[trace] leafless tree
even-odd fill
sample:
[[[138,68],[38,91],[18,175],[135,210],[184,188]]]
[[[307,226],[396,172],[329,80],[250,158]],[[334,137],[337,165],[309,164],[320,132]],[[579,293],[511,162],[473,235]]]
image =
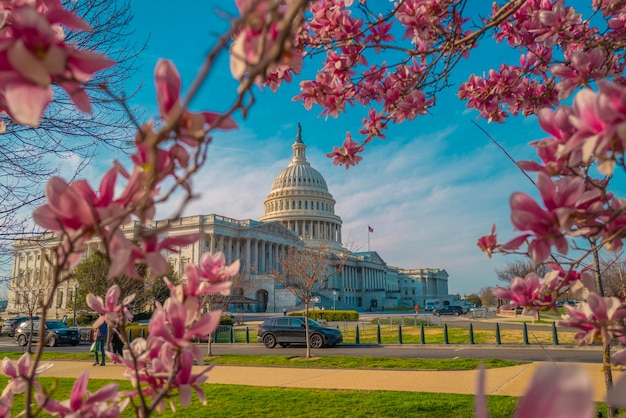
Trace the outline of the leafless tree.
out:
[[[290,247],[283,259],[279,259],[279,269],[275,269],[273,273],[275,280],[291,293],[305,305],[305,318],[306,358],[311,357],[308,320],[309,312],[309,302],[321,289],[325,288],[329,279],[342,269],[345,259],[344,255],[335,255],[328,247],[320,246],[318,247],[308,247],[302,248]]]
[[[519,259],[521,260],[510,261],[503,267],[499,269],[496,269],[496,273],[499,280],[509,284],[517,277],[523,278],[530,273],[535,272],[539,277],[543,277],[550,270],[549,266],[545,264],[541,264],[537,266],[533,266],[531,261],[528,259]]]
[[[622,299],[626,298],[626,258],[623,250],[618,252],[608,252],[601,257],[600,263],[602,275],[603,287],[606,296],[613,296]]]
[[[88,165],[96,150],[104,148],[123,150],[130,146],[135,124],[132,119],[138,116],[137,111],[128,109],[123,106],[136,90],[126,93],[126,83],[138,70],[138,55],[146,45],[130,42],[132,13],[129,0],[114,1],[106,0],[85,0],[77,1],[64,0],[66,8],[74,11],[92,26],[93,30],[88,32],[66,32],[66,39],[84,49],[95,51],[115,60],[117,64],[114,68],[97,74],[86,86],[92,105],[92,114],[87,114],[75,109],[67,93],[55,87],[54,99],[44,114],[39,127],[33,128],[21,126],[6,119],[7,126],[0,149],[0,262],[5,262],[11,255],[11,244],[17,237],[32,235],[34,231],[30,222],[30,211],[42,202],[44,185],[49,177],[59,174],[61,167],[71,167],[75,175]]]
[[[244,280],[244,274],[240,273],[233,277],[232,280],[231,293],[227,295],[223,295],[218,293],[205,295],[203,301],[203,306],[206,311],[218,311],[216,310],[224,311],[228,310],[230,304],[233,297],[243,297],[245,290],[248,285],[248,281]],[[207,355],[212,357],[212,339],[209,335],[207,346]]]
[[[46,296],[50,290],[50,284],[41,278],[38,270],[27,270],[13,280],[8,289],[10,300],[10,314],[25,316],[29,318],[30,328],[29,336],[27,340],[27,351],[32,354],[32,339],[34,328],[34,323],[33,319],[40,314]]]
[[[497,304],[497,299],[493,293],[494,288],[490,286],[485,286],[487,287],[483,287],[479,290],[478,295],[481,301],[484,306],[496,306]]]

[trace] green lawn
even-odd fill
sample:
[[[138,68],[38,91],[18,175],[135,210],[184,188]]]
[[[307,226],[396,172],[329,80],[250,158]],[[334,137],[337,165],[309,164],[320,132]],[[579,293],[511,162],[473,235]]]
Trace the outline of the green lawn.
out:
[[[292,356],[282,356],[226,355],[222,356],[207,357],[204,363],[227,365],[258,366],[302,367],[319,368],[340,368],[373,369],[377,368],[392,369],[445,370],[475,370],[482,362],[487,368],[506,367],[524,363],[498,359],[440,359],[400,358],[349,356],[321,356],[308,359]]]
[[[404,392],[307,389],[208,384],[203,386],[209,405],[203,406],[196,396],[188,408],[182,409],[176,400],[177,412],[168,409],[162,416],[210,417],[265,417],[269,416],[292,417],[360,417],[365,416],[388,417],[473,417],[474,396],[470,395]],[[481,361],[488,367],[504,367],[520,363],[495,359],[482,360],[466,359],[435,360],[410,358],[327,356],[304,361],[296,357],[282,356],[243,356],[219,356],[206,358],[206,363],[242,365],[346,368],[387,368],[456,370],[476,368]],[[488,396],[490,417],[511,417],[518,398],[499,396]],[[52,393],[55,399],[67,399],[74,381],[70,379],[41,378],[40,383]],[[69,355],[61,353],[44,353],[47,360],[92,358],[88,355]],[[17,416],[24,406],[24,395],[17,395],[11,415]],[[89,384],[89,390],[94,391],[111,381],[93,380]],[[127,381],[120,381],[120,390],[132,389]],[[135,414],[129,407],[122,416],[132,418]],[[0,387],[4,387],[9,380],[2,376],[0,380]],[[606,409],[599,405],[599,409],[606,417]],[[4,353],[17,358],[20,353]]]
[[[207,400],[207,406],[202,405],[195,394],[191,405],[183,410],[175,399],[176,413],[169,408],[163,413],[154,416],[217,417],[266,417],[270,416],[291,417],[363,417],[367,416],[384,417],[473,417],[474,395],[378,391],[333,390],[263,387],[232,385],[207,384],[203,386]],[[501,396],[488,396],[489,413],[491,418],[508,418],[512,416],[518,398]],[[54,388],[54,398],[59,399],[67,399],[73,384],[73,379],[41,378],[40,383],[47,388]],[[23,395],[16,395],[12,415],[16,416],[23,409],[24,403]],[[89,390],[94,391],[111,381],[95,380],[89,383]],[[127,381],[120,381],[120,390],[132,389]],[[122,417],[134,417],[135,413],[128,407]],[[606,416],[606,408],[600,405],[598,410]],[[0,378],[0,385],[5,386],[8,379]]]
[[[224,355],[205,358],[205,364],[254,366],[299,367],[322,368],[344,368],[367,369],[381,368],[392,369],[452,370],[472,370],[477,368],[480,364],[484,364],[486,368],[507,367],[524,363],[498,359],[466,359],[462,358],[452,359],[389,358],[385,357],[345,356],[316,356],[312,359],[304,359],[300,356],[261,355]],[[85,361],[93,359],[93,355],[89,353],[72,354],[70,353],[44,352],[43,361],[64,360],[72,360]],[[3,357],[14,359],[21,357],[22,353],[9,353],[3,353]]]
[[[265,417],[269,416],[292,417],[361,417],[365,416],[388,417],[473,417],[473,395],[463,395],[380,391],[335,390],[259,387],[236,385],[216,385],[208,384],[203,386],[208,402],[207,406],[202,405],[195,394],[193,403],[187,409],[182,409],[176,400],[177,412],[168,409],[164,414],[157,414],[154,416],[217,417]],[[517,398],[496,396],[488,398],[491,417],[511,417]],[[41,378],[42,385],[49,388],[55,385],[55,399],[68,398],[73,383],[71,379]],[[13,415],[17,415],[24,407],[23,395],[17,395],[14,404]],[[100,381],[91,381],[88,389],[94,391],[110,382]],[[130,390],[129,382],[121,382],[120,390]],[[136,416],[130,407],[122,416],[131,417]],[[6,384],[6,379],[0,379],[0,384]]]

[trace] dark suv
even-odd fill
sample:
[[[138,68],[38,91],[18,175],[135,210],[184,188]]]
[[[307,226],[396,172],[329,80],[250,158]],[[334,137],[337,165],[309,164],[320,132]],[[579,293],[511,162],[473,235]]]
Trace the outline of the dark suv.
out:
[[[21,323],[29,319],[29,316],[23,316],[17,317],[7,319],[3,322],[0,334],[5,334],[12,338],[15,334],[16,330]],[[36,316],[35,319],[39,319]]]
[[[258,335],[257,340],[263,343],[267,348],[271,348],[275,347],[277,343],[282,347],[286,347],[291,344],[306,344],[305,325],[305,317],[293,316],[282,316],[278,317],[269,318],[258,327]],[[333,346],[343,341],[342,335],[340,330],[336,328],[326,327],[311,319],[308,319],[309,325],[310,346],[314,348],[319,348],[323,346]]]
[[[51,348],[59,344],[70,344],[74,346],[79,345],[81,338],[78,328],[70,328],[62,322],[57,320],[45,320],[44,332],[45,344]],[[21,323],[15,333],[15,339],[20,346],[27,346],[31,328],[31,322],[28,320]],[[35,320],[33,323],[33,330],[32,343],[37,342],[42,332],[41,327],[41,321]]]
[[[458,316],[463,314],[464,312],[462,307],[460,306],[453,306],[449,305],[447,306],[443,306],[439,308],[437,308],[432,311],[433,315],[437,316],[444,315],[451,315]]]

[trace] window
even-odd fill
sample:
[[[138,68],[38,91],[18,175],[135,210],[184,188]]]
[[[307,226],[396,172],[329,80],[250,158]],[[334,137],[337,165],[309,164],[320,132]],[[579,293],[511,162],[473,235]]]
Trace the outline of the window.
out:
[[[304,327],[304,322],[299,318],[291,318],[291,326],[294,327]],[[284,318],[279,318],[282,319]],[[286,317],[285,319],[287,319]]]
[[[56,302],[56,306],[57,308],[61,308],[63,304],[63,291],[62,289],[58,289],[57,291]]]

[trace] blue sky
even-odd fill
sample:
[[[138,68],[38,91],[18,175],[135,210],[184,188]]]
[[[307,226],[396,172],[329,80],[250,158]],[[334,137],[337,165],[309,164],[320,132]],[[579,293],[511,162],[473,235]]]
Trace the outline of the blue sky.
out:
[[[347,129],[356,134],[364,111],[358,107],[338,119],[319,118],[319,108],[308,111],[290,98],[299,92],[298,79],[275,95],[268,89],[256,92],[257,103],[247,119],[236,117],[240,130],[217,134],[210,149],[206,166],[193,182],[194,189],[202,195],[188,207],[185,215],[215,213],[240,219],[258,219],[264,212],[263,202],[275,176],[290,162],[297,123],[301,123],[308,159],[315,168],[323,174],[336,201],[336,212],[343,220],[343,240],[356,250],[367,250],[367,225],[374,227],[369,244],[390,265],[406,268],[445,268],[450,275],[449,291],[463,295],[498,283],[494,270],[509,260],[500,255],[490,261],[476,246],[477,237],[488,233],[495,221],[502,242],[513,235],[509,220],[508,198],[512,191],[532,191],[532,187],[519,171],[471,122],[478,116],[455,97],[455,88],[442,93],[430,114],[388,129],[387,140],[372,143],[358,166],[349,170],[336,166],[324,155],[343,142]],[[216,35],[226,28],[227,20],[216,17],[216,7],[226,7],[230,2],[183,2],[175,7],[163,0],[133,1],[135,34],[138,41],[149,41],[142,59],[141,75],[135,81],[144,85],[132,103],[144,108],[148,117],[157,115],[152,69],[158,58],[169,58],[176,64],[182,76],[184,89],[190,84],[204,55],[215,42]],[[516,159],[530,159],[535,155],[527,142],[544,137],[535,120],[512,119],[504,125],[481,123]],[[192,105],[192,110],[224,110],[234,99],[237,85],[228,71],[228,58],[225,54]],[[457,86],[473,72],[480,73],[500,64],[505,48],[486,45],[470,60],[457,68]],[[94,184],[112,160],[102,157],[90,169],[87,176]],[[159,217],[167,216],[177,205],[173,202],[159,209]],[[119,154],[113,156],[126,165],[129,161]],[[311,75],[315,68],[310,66],[304,73]]]

